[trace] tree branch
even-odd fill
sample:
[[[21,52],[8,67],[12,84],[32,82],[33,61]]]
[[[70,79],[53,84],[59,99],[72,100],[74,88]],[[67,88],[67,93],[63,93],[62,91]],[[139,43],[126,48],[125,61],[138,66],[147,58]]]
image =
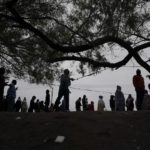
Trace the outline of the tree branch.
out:
[[[58,44],[57,44],[52,41],[45,35],[37,29],[35,28],[30,24],[24,21],[21,17],[16,11],[15,9],[10,6],[8,8],[10,12],[14,15],[16,19],[15,20],[25,28],[29,30],[37,35],[42,39],[52,48],[58,51],[60,51],[66,53],[70,52],[74,53],[81,52],[94,48],[106,43],[110,42],[114,42],[118,44],[129,51],[132,49],[132,48],[129,43],[116,37],[107,36],[107,37],[100,38],[89,43],[84,45],[76,46],[72,46],[70,47],[66,46],[62,46]]]
[[[96,67],[104,67],[115,68],[117,69],[123,66],[123,65],[127,65],[126,64],[132,57],[131,53],[130,55],[129,53],[124,59],[116,63],[104,62],[100,62],[89,58],[83,57],[69,56],[56,58],[54,59],[49,59],[48,61],[52,63],[58,62],[61,61],[66,61],[64,60],[69,61],[78,61],[86,63],[89,63]]]

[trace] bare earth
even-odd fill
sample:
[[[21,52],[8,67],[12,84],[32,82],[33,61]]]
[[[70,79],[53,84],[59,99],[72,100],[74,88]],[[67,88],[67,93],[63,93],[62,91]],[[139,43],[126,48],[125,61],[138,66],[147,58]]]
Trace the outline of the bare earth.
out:
[[[104,113],[96,112],[71,112],[33,113],[0,113],[0,150],[150,150],[150,111],[145,111],[143,112],[102,112]],[[58,135],[65,136],[65,139],[63,143],[55,143],[54,141]],[[21,119],[17,118],[21,116]]]

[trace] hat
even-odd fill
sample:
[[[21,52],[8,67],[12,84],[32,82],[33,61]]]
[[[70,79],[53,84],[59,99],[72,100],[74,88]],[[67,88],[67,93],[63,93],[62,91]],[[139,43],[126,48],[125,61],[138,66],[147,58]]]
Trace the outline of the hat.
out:
[[[100,95],[99,98],[102,99],[104,97]]]

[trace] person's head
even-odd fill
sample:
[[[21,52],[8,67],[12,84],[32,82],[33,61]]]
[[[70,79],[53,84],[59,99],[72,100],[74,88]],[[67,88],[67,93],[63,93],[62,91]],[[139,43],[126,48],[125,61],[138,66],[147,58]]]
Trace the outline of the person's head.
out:
[[[49,90],[47,88],[46,93],[47,94],[49,94]]]
[[[103,95],[102,97],[100,94],[99,99],[103,99]]]
[[[137,69],[136,72],[137,75],[141,75],[141,70],[139,69]]]
[[[12,80],[12,84],[16,85],[17,83],[17,81],[16,80]]]
[[[38,98],[36,102],[39,103],[39,99]]]
[[[64,72],[65,75],[69,75],[70,71],[67,69],[65,69]]]
[[[5,68],[1,67],[0,69],[0,73],[2,76],[5,72]]]
[[[24,97],[24,101],[26,101],[26,97]]]
[[[86,95],[83,95],[84,100],[86,97]]]
[[[79,97],[79,101],[81,101],[81,97]]]
[[[121,86],[117,85],[117,90],[120,91],[121,91]]]
[[[18,101],[21,101],[21,97],[18,97]]]
[[[130,93],[128,96],[130,99],[132,97]]]
[[[91,101],[91,104],[94,105],[94,103],[95,102]]]
[[[33,96],[32,98],[33,102],[36,98],[36,96]]]
[[[110,99],[114,99],[114,95],[112,95],[111,94]]]

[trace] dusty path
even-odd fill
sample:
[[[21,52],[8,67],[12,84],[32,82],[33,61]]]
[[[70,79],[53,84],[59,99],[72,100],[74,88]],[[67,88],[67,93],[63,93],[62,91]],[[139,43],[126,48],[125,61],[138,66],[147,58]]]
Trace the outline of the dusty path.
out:
[[[77,112],[55,113],[0,113],[0,150],[150,150],[150,112],[131,112],[130,113],[124,112],[105,112],[101,113],[95,112],[83,112],[75,113]],[[63,143],[55,143],[54,140],[59,134],[66,137]],[[16,120],[17,116],[21,117],[21,119]]]

